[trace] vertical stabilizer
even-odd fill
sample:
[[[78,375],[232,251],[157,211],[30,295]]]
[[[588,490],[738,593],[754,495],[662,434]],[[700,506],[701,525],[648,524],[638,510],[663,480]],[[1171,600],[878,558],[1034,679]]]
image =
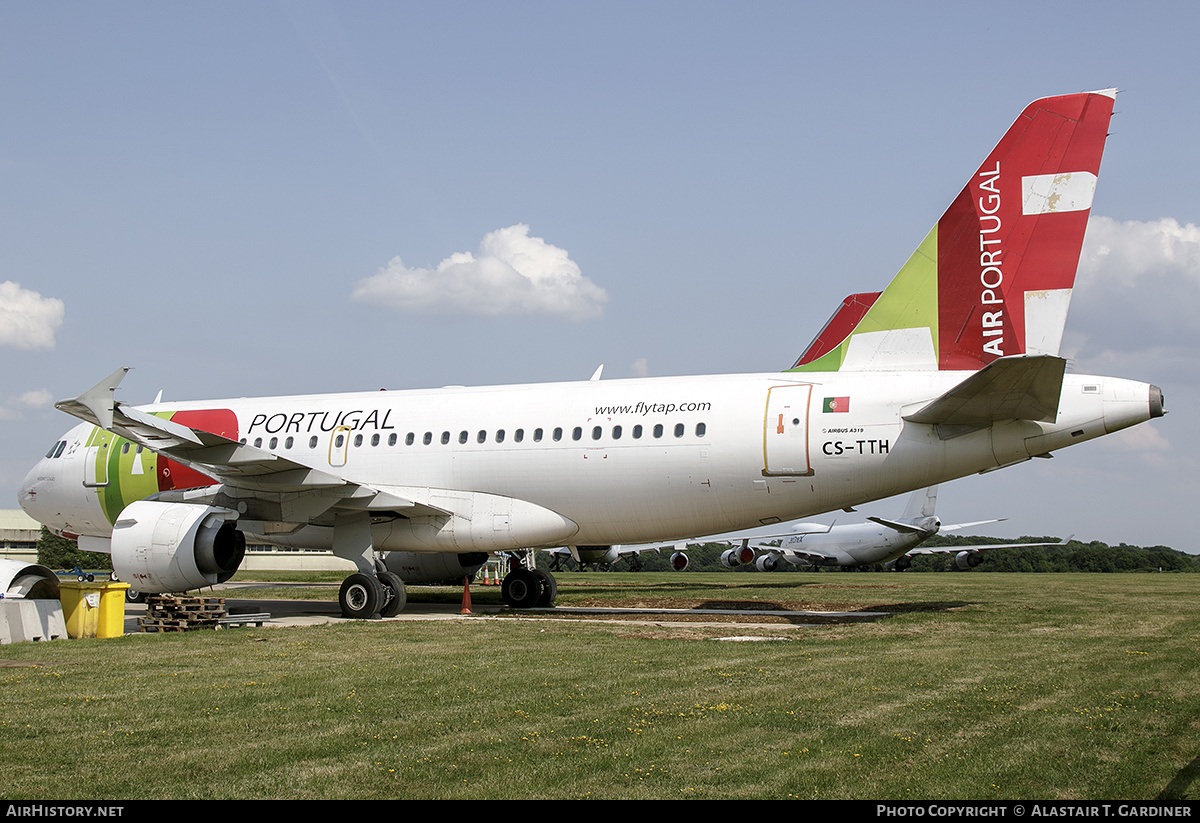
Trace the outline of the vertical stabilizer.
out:
[[[912,493],[901,519],[910,522],[933,516],[935,512],[938,487],[934,485],[927,488],[918,490]]]
[[[1039,99],[1027,106],[889,285],[858,318],[844,306],[834,320],[857,322],[837,345],[828,339],[838,324],[831,321],[791,370],[795,371],[882,370],[909,369],[976,370],[1001,357],[1019,354],[1057,354],[1060,343],[1116,93],[1115,89]]]

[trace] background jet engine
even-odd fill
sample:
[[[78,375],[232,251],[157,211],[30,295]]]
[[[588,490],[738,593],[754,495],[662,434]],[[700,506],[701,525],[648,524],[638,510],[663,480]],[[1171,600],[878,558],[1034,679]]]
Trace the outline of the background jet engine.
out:
[[[764,554],[759,557],[755,564],[758,571],[765,572],[771,572],[776,570],[779,566],[779,560],[777,556],[770,554]]]
[[[690,560],[685,552],[677,551],[672,554],[670,560],[670,564],[673,571],[684,571],[688,568]]]
[[[727,568],[733,568],[753,562],[754,558],[754,551],[744,543],[741,546],[730,549],[722,553],[720,557],[720,561],[723,566]]]
[[[120,580],[130,583],[133,589],[146,593],[181,592],[227,581],[235,573],[245,555],[245,537],[235,526],[237,514],[231,510],[203,505],[142,500],[131,504],[124,509],[114,525],[111,540],[111,555],[114,572]]]
[[[982,553],[975,551],[962,551],[955,556],[954,563],[958,569],[967,570],[975,567],[982,563],[984,559]]]

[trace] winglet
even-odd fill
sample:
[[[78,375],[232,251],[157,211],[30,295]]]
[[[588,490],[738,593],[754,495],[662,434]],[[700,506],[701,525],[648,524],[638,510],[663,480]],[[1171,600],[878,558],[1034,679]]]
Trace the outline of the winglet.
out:
[[[97,425],[106,431],[112,429],[115,404],[114,396],[116,390],[131,367],[122,367],[74,399],[62,401],[55,404],[56,408],[74,416]]]

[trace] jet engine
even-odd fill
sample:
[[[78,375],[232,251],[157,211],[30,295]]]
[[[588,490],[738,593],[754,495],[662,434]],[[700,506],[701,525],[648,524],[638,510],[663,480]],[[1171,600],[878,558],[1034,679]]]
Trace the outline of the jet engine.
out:
[[[777,556],[769,554],[764,554],[758,558],[755,564],[758,571],[765,572],[771,572],[776,570],[779,566],[779,560]]]
[[[754,558],[754,551],[744,544],[738,547],[730,549],[722,553],[720,557],[721,564],[725,567],[730,569],[753,562]]]
[[[975,567],[984,561],[983,555],[977,551],[961,551],[955,557],[954,562],[958,569],[967,570]]]
[[[235,573],[245,555],[245,536],[235,528],[237,513],[227,509],[204,505],[143,500],[132,503],[123,510],[114,525],[111,540],[111,555],[114,573],[138,591],[146,593],[181,592],[227,581]]]
[[[907,569],[911,566],[912,558],[908,555],[901,555],[901,556],[884,564],[885,569],[889,571],[903,571]]]
[[[673,553],[670,559],[670,563],[672,570],[681,572],[687,569],[690,561],[686,553],[677,551]]]

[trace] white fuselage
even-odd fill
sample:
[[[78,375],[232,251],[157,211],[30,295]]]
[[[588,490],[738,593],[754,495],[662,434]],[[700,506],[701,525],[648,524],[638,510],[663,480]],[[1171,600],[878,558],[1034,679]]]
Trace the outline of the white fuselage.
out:
[[[1056,422],[1006,421],[943,441],[934,427],[901,419],[964,380],[968,372],[892,372],[786,373],[588,381],[567,383],[241,399],[148,406],[144,410],[163,414],[188,409],[229,409],[236,415],[238,435],[245,443],[332,475],[454,514],[448,524],[421,524],[403,517],[373,524],[374,545],[380,550],[469,551],[564,545],[595,546],[677,539],[762,526],[868,502],[1039,455],[1150,419],[1149,385],[1113,378],[1066,376]],[[22,484],[19,503],[33,517],[58,530],[106,538],[112,528],[98,501],[100,490],[83,486],[90,424],[72,430],[66,455],[41,460]],[[242,528],[286,545],[329,546],[331,529],[317,525],[287,530],[256,522],[251,512]]]

